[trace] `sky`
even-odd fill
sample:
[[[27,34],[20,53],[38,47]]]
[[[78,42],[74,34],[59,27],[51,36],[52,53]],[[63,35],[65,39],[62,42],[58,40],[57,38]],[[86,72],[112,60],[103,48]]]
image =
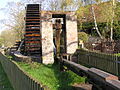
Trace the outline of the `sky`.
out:
[[[4,11],[4,9],[6,6],[8,2],[17,2],[22,0],[0,0],[0,34],[4,29],[5,31],[5,27],[3,23],[4,19],[8,18],[7,17],[7,14],[6,13],[8,12]],[[104,0],[102,1],[106,1],[108,0]],[[87,1],[88,0],[86,0],[86,1]],[[119,0],[119,1],[120,1],[120,0]]]
[[[5,29],[2,21],[8,16],[4,16],[6,15],[6,12],[2,9],[4,9],[8,2],[13,2],[11,1],[16,2],[21,0],[0,0],[0,22],[1,20],[0,25],[0,32],[4,30]]]
[[[2,31],[6,29],[5,25],[4,25],[5,19],[9,18],[7,14],[8,11],[5,8],[9,2],[19,2],[22,1],[22,0],[0,0],[0,35]],[[33,1],[31,0],[31,1]],[[24,0],[23,0],[24,1]],[[27,3],[26,4],[27,4]]]

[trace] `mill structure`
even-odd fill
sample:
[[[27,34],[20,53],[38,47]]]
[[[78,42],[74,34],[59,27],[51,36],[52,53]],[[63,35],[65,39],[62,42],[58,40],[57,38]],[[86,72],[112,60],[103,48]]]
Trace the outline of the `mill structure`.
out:
[[[40,53],[41,47],[41,31],[40,27],[41,29],[40,22],[40,9],[41,11],[40,6],[39,4],[28,4],[26,8],[26,18],[25,19],[26,23],[25,27],[26,25],[25,30],[25,54],[28,55],[41,55],[41,51]]]
[[[60,11],[42,11],[41,9],[41,5],[39,4],[27,4],[26,9],[25,26],[24,44],[24,50],[23,54],[27,56],[34,56],[39,57],[39,58],[42,62],[42,63],[46,64],[50,64],[54,63],[54,58],[60,54],[62,53],[66,53],[73,54],[76,50],[78,46],[77,29],[77,18],[75,14],[75,12],[67,11],[66,12]]]

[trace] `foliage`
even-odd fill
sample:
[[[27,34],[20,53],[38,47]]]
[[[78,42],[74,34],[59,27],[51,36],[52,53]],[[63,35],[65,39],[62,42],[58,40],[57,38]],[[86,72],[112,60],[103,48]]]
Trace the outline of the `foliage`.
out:
[[[94,23],[90,22],[86,23],[83,23],[82,26],[82,30],[80,29],[80,31],[82,31],[86,32],[87,34],[91,34],[93,36],[97,36],[96,30],[94,30],[93,26],[94,28]],[[103,22],[99,23],[98,22],[98,27],[100,31],[105,38],[109,38],[110,34],[110,30],[108,28],[106,23],[105,22],[101,23]],[[113,39],[115,40],[119,40],[120,38],[120,22],[114,22],[113,27],[114,25],[114,30]],[[79,25],[78,28],[81,28],[80,27]]]
[[[1,48],[4,42],[4,39],[2,38],[0,38],[0,46]]]
[[[104,38],[110,38],[112,34],[111,35],[111,31],[112,33],[111,28],[113,28],[113,39],[117,40],[118,39],[120,38],[120,22],[119,24],[120,16],[120,2],[116,2],[116,7],[114,9],[114,13],[115,13],[113,17],[112,12],[113,14],[112,0],[110,3],[110,1],[108,2],[100,3],[97,5],[98,4],[94,4],[95,13],[96,17],[97,25],[99,29],[100,32]],[[79,8],[77,12],[79,13],[77,14],[79,19],[78,22],[78,29],[84,31],[89,34],[97,36],[99,36],[95,33],[97,33],[94,28],[95,28],[94,23],[93,18],[91,14],[90,9],[91,6],[89,5],[82,7]],[[81,18],[84,17],[85,17],[85,20]],[[113,24],[112,22],[113,19]]]
[[[79,22],[85,22],[86,20],[89,21],[91,21],[87,19],[92,18],[91,16],[90,9],[91,6],[89,5],[86,6],[78,8],[77,12],[76,10],[77,17]],[[84,19],[84,17],[85,17],[85,18]]]
[[[114,30],[113,39],[118,40],[120,39],[120,21],[116,22],[114,22]]]
[[[5,8],[6,13],[7,11],[6,15],[7,13],[7,18],[5,20],[4,24],[6,28],[1,34],[0,37],[1,38],[0,41],[0,45],[5,45],[3,46],[9,47],[13,46],[15,44],[16,40],[21,40],[24,36],[25,23],[24,19],[25,13],[25,8],[26,4],[24,3],[28,3],[32,2],[30,3],[40,2],[40,0],[23,0],[25,1],[17,2],[8,2],[8,3]],[[42,3],[43,0],[41,0]]]
[[[85,79],[86,78],[83,78],[77,75],[70,71],[62,72],[59,71],[59,65],[55,64],[51,65],[45,65],[38,63],[33,63],[29,64],[21,62],[18,62],[18,63],[20,66],[22,68],[29,74],[34,78],[35,78],[41,82],[43,84],[47,86],[52,90],[73,90],[71,85],[73,85],[75,83],[84,83]]]
[[[4,22],[5,20],[4,24],[6,28],[7,27],[6,31],[2,32],[1,36],[0,37],[1,38],[0,41],[0,45],[8,46],[12,46],[15,42],[17,40],[21,40],[24,36],[25,23],[24,19],[25,13],[25,9],[26,3],[41,3],[42,5],[42,10],[63,10],[63,11],[76,10],[79,5],[79,0],[78,1],[70,0],[49,0],[51,1],[45,0],[23,0],[25,1],[15,2],[9,2],[6,6],[5,8],[6,14],[8,18],[5,19]],[[8,36],[8,31],[11,34],[9,35]],[[6,38],[7,36],[8,38],[8,39]],[[48,8],[49,6],[49,9]]]
[[[0,38],[1,45],[4,45],[6,47],[10,47],[14,44],[16,40],[15,33],[14,34],[12,30],[5,30],[3,31],[2,31],[0,36],[1,40]]]
[[[113,55],[120,56],[120,53],[118,53],[116,54]]]
[[[79,32],[78,34],[78,38],[79,40],[83,40],[83,42],[87,42],[88,40],[88,35],[84,32]]]
[[[6,47],[10,47],[13,46],[16,41],[17,40],[21,40],[23,38],[24,28],[24,24],[25,26],[24,21],[24,17],[25,11],[23,7],[24,5],[20,2],[15,2],[17,3],[13,2],[9,2],[6,7],[6,9],[7,13],[6,13],[8,17],[8,19],[7,17],[5,21],[7,22],[4,22],[5,27],[6,27],[4,31],[2,33],[1,31],[0,39],[1,37],[0,41],[2,44],[3,45]]]
[[[58,10],[61,11],[73,11],[77,10],[78,7],[81,6],[81,0],[50,0],[49,3],[49,10],[58,11]]]

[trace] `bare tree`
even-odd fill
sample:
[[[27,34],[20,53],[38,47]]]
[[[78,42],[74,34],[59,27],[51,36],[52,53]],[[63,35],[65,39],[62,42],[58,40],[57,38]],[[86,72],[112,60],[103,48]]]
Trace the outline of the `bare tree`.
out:
[[[91,5],[91,9],[94,21],[95,27],[96,30],[100,38],[103,39],[103,38],[98,28],[98,25],[97,24],[95,12],[93,4]],[[95,0],[96,2],[100,2],[100,0]],[[92,2],[94,0],[91,0],[91,4]]]
[[[25,23],[24,19],[25,13],[25,9],[26,3],[41,3],[45,0],[24,0],[24,3],[23,1],[19,2],[8,2],[8,4],[6,6],[5,11],[8,17],[6,19],[4,23],[4,25],[8,28],[3,32],[2,33],[1,37],[4,38],[4,44],[7,46],[11,45],[10,46],[14,44],[16,40],[21,40],[21,38],[23,38],[25,28],[24,27]]]
[[[8,16],[7,22],[4,24],[6,25],[8,29],[14,31],[11,33],[16,33],[16,39],[19,40],[22,38],[23,38],[24,26],[24,16],[25,12],[23,3],[19,2],[15,3],[16,2],[9,2],[7,6]]]
[[[78,9],[80,5],[81,0],[49,0],[49,10],[52,10],[56,11],[54,10],[65,11],[74,11]]]
[[[0,39],[3,41],[0,41],[2,45],[6,46],[4,47],[9,47],[13,46],[16,40],[15,33],[14,34],[12,30],[5,30],[1,32]]]
[[[95,14],[94,8],[95,7],[91,6],[93,16],[95,27],[96,30],[101,39],[103,38],[98,28],[98,27]]]
[[[58,4],[59,6],[58,0],[52,0],[48,3],[50,4],[49,7],[50,10],[54,11],[58,10]]]
[[[112,42],[113,39],[113,26],[115,14],[116,2],[116,0],[112,0],[112,14],[111,25],[111,29],[110,38]]]

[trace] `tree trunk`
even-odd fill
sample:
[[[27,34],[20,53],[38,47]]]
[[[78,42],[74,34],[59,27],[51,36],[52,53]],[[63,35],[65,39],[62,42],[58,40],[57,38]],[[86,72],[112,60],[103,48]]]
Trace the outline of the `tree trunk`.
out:
[[[111,31],[110,36],[111,42],[113,39],[113,26],[115,13],[114,8],[115,10],[115,0],[112,0],[112,13],[111,26]]]
[[[103,38],[99,30],[97,25],[95,13],[93,5],[92,5],[91,9],[92,9],[93,18],[94,20],[95,28],[100,38],[103,39]]]
[[[110,31],[111,29],[110,34],[110,39],[112,42],[113,38],[113,19],[112,17],[111,23],[111,27]]]

